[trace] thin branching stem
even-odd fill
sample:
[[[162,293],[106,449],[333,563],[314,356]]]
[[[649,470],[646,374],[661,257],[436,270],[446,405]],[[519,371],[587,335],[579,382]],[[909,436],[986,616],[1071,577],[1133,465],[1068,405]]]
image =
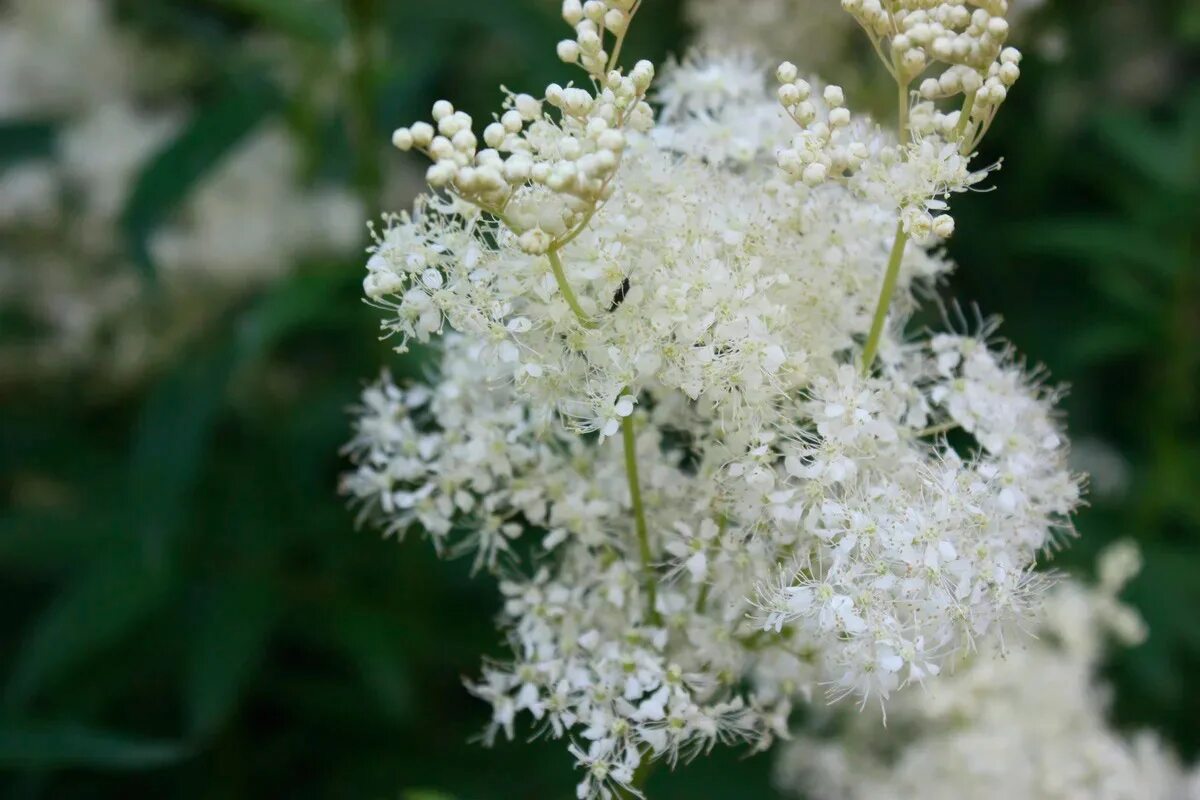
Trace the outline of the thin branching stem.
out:
[[[562,261],[557,252],[557,248],[551,248],[547,253],[558,288],[564,299],[583,327],[588,328],[594,328],[595,324],[581,306],[567,279]]]
[[[962,147],[959,152],[965,155],[969,152],[969,148],[965,148],[967,144],[966,135],[970,122],[970,118],[974,105],[976,97],[976,92],[972,91],[967,93],[965,96],[959,119],[954,130],[953,136],[957,139],[962,140]],[[967,152],[963,152],[963,149],[967,149]]]
[[[657,588],[657,581],[653,565],[644,505],[640,485],[633,418],[632,413],[622,419],[622,429],[626,472],[630,494],[641,565],[644,589],[647,599],[649,620],[654,624],[658,624],[659,618],[656,606]]]
[[[615,42],[613,51],[606,67],[606,71],[610,71],[617,66],[626,34],[629,28],[629,25],[639,9],[642,1],[638,0],[629,11],[625,29],[615,37]]]
[[[898,222],[895,235],[880,294],[862,357],[862,369],[864,374],[869,373],[877,353],[885,321],[898,278],[900,267],[908,238],[904,230],[902,222]]]

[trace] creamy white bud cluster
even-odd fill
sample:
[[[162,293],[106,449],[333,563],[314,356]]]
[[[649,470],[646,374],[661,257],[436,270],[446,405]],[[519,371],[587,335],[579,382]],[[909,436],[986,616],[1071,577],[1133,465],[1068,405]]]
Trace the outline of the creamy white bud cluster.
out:
[[[818,100],[809,81],[800,78],[797,66],[785,61],[777,69],[778,100],[802,131],[777,152],[777,163],[788,177],[814,187],[830,180],[850,182],[863,167],[874,172],[871,181],[888,186],[899,211],[905,236],[919,240],[950,237],[955,227],[944,198],[978,183],[984,173],[969,169],[970,158],[994,119],[996,111],[1019,76],[1020,52],[1004,45],[1008,32],[1006,0],[969,4],[962,0],[953,2],[844,0],[842,6],[859,21],[898,87],[900,141],[871,148],[869,130],[853,121],[841,86],[827,85]],[[922,75],[939,67],[940,75],[921,80],[919,92],[926,101],[913,105],[910,86]],[[935,103],[961,96],[961,108],[942,112]]]
[[[498,218],[527,253],[544,254],[578,234],[600,204],[611,196],[611,183],[626,143],[625,130],[645,131],[653,124],[653,112],[644,99],[655,74],[651,63],[640,60],[627,75],[615,65],[630,17],[637,11],[637,2],[566,1],[563,5],[563,18],[576,29],[576,39],[559,43],[558,52],[562,60],[584,67],[595,89],[553,83],[546,87],[542,100],[527,94],[509,94],[498,117],[482,130],[483,148],[472,129],[473,119],[446,100],[438,100],[432,107],[432,123],[422,121],[395,131],[391,141],[400,150],[417,149],[434,162],[427,172],[427,182]],[[607,36],[616,40],[611,57],[603,48]],[[557,111],[556,119],[544,111],[547,104]]]
[[[613,68],[620,53],[620,49],[629,25],[640,4],[640,0],[564,0],[562,7],[562,18],[575,29],[575,38],[559,41],[556,51],[560,59],[566,63],[578,64],[592,77],[601,78]],[[604,49],[607,36],[612,38],[613,48],[611,55]]]
[[[814,800],[896,800],[919,797],[935,800],[1003,800],[1013,797],[1064,800],[1087,797],[1117,800],[1195,800],[1199,772],[1189,778],[1168,748],[1150,732],[1125,736],[1106,720],[1109,693],[1097,675],[1108,638],[1124,646],[1138,643],[1146,636],[1142,619],[1116,596],[1139,566],[1137,550],[1125,542],[1102,553],[1096,587],[1065,579],[1052,590],[1037,618],[1037,636],[1002,654],[992,645],[985,646],[924,693],[905,695],[889,707],[886,728],[876,713],[856,714],[837,728],[837,738],[802,737],[787,747],[778,762],[777,781],[781,789]]]
[[[864,131],[853,131],[851,113],[845,106],[845,97],[842,88],[832,84],[825,87],[821,95],[822,102],[814,101],[812,84],[797,76],[797,68],[788,61],[779,66],[776,74],[779,84],[777,95],[785,110],[802,129],[802,133],[795,136],[790,147],[781,148],[777,155],[778,164],[787,175],[810,186],[817,186],[829,179],[846,179],[864,163],[871,153],[862,136]]]
[[[945,117],[943,127],[963,141],[959,148],[965,153],[973,152],[1019,75],[1020,52],[1004,45],[1011,29],[1008,21],[1009,3],[1005,0],[901,0],[885,3],[880,0],[842,0],[842,6],[856,18],[871,38],[884,63],[903,90],[907,103],[908,85],[931,69],[942,71],[936,76],[923,79],[918,88],[925,100],[942,100],[960,96],[964,98],[961,110]]]
[[[542,100],[512,94],[478,150],[465,115],[439,102],[434,125],[406,127],[396,138],[435,157],[430,188],[409,213],[387,217],[371,251],[363,287],[403,349],[409,340],[441,342],[441,370],[431,385],[398,385],[386,377],[364,393],[343,487],[368,519],[392,535],[421,529],[444,554],[465,554],[500,580],[509,659],[490,662],[470,689],[493,707],[488,736],[514,737],[522,718],[539,734],[562,740],[582,771],[580,799],[640,796],[645,765],[689,758],[726,742],[765,748],[787,734],[791,707],[821,694],[882,702],[907,684],[928,683],[1039,604],[1046,583],[1033,570],[1040,551],[1067,536],[1080,490],[1053,407],[1057,394],[1025,371],[1009,349],[989,343],[993,328],[907,340],[902,331],[918,295],[952,267],[936,245],[949,231],[943,198],[978,181],[958,143],[934,134],[899,137],[847,111],[843,92],[781,66],[777,93],[752,56],[695,53],[668,65],[653,96],[663,105],[657,122],[645,107],[651,70],[637,67],[627,77],[614,64],[632,5],[567,2],[563,15],[577,35],[558,47],[560,57],[585,69],[596,91],[549,86]],[[489,160],[503,183],[478,181]]]
[[[920,131],[916,139],[902,144],[881,133],[870,119],[852,116],[845,105],[844,91],[838,85],[828,85],[816,95],[810,81],[796,77],[796,67],[786,61],[776,72],[780,83],[777,95],[788,115],[803,129],[776,151],[776,162],[789,179],[814,188],[830,181],[842,184],[855,194],[869,195],[898,209],[903,229],[907,236],[920,241],[948,238],[954,231],[954,221],[948,212],[948,196],[966,190],[983,179],[990,170],[972,171],[969,156],[962,154],[959,144],[936,133],[910,126],[910,131]]]
[[[852,59],[860,30],[852,16],[844,13],[839,3],[828,0],[743,0],[733,3],[722,0],[688,0],[684,5],[685,15],[694,26],[697,39],[702,46],[724,50],[747,49],[774,61],[787,57],[797,60],[805,71],[827,72],[833,69],[855,72],[857,66]],[[1018,36],[1033,14],[1045,5],[1045,0],[1009,0],[1005,18]],[[925,3],[926,10],[940,3]]]

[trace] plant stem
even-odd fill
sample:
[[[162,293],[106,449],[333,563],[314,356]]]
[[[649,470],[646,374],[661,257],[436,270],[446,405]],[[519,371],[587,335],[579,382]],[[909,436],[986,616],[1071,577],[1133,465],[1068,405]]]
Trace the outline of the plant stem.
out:
[[[964,150],[963,145],[967,144],[964,138],[968,127],[976,96],[976,92],[969,92],[965,96],[959,119],[953,134],[956,139],[964,140],[960,146],[960,154]]]
[[[897,79],[898,91],[898,131],[899,141],[901,145],[906,145],[909,140],[909,103],[908,82]],[[896,68],[898,73],[901,68],[897,63]]]
[[[643,501],[640,489],[635,435],[633,425],[633,414],[623,418],[622,425],[625,464],[633,511],[645,592],[647,596],[649,619],[653,624],[658,624],[660,620],[656,607],[656,577],[653,570],[651,551]]]
[[[641,790],[644,790],[647,779],[655,764],[650,758],[650,752],[643,753],[642,760],[636,769],[633,777],[630,783],[630,787],[634,792],[621,791],[618,796],[623,800],[629,800],[632,798],[645,797]]]
[[[565,274],[563,264],[555,248],[551,248],[547,253],[558,288],[564,299],[583,327],[588,328],[594,328],[595,324],[581,307],[576,296],[570,286]]]
[[[918,438],[942,434],[954,430],[959,427],[959,423],[955,421],[952,420],[930,426],[917,431],[914,435]]]
[[[896,232],[874,316],[862,356],[862,368],[864,375],[869,372],[876,356],[884,324],[897,281],[900,266],[908,238],[903,228],[903,223],[898,221]]]
[[[606,72],[612,70],[617,66],[622,48],[629,25],[640,7],[641,2],[638,0],[630,10],[626,22],[626,28],[620,34],[615,37],[615,43],[613,51],[606,68]]]

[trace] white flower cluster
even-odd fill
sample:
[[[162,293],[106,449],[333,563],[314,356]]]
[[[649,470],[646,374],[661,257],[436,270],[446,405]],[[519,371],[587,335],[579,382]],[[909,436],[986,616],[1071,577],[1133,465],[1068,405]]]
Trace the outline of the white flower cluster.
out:
[[[439,100],[433,120],[397,130],[395,144],[428,155],[432,188],[409,213],[388,217],[368,260],[364,289],[401,347],[441,337],[441,369],[431,385],[398,386],[386,376],[363,395],[343,489],[388,534],[422,529],[441,552],[469,554],[500,578],[511,659],[487,664],[473,691],[493,706],[492,734],[515,735],[517,716],[528,716],[539,733],[564,740],[584,773],[579,798],[638,794],[645,768],[739,740],[762,748],[786,733],[791,703],[818,693],[882,701],[905,684],[927,681],[1038,604],[1043,583],[1032,571],[1038,552],[1066,533],[1079,490],[1048,391],[1006,349],[990,343],[991,329],[910,341],[902,333],[917,297],[952,266],[930,243],[903,234],[902,207],[931,208],[968,163],[958,151],[895,159],[897,139],[863,118],[846,125],[864,145],[842,180],[793,181],[773,164],[796,130],[751,58],[695,55],[668,66],[654,95],[663,106],[654,126],[645,100],[651,69],[639,65],[628,78],[605,51],[608,35],[615,55],[635,6],[566,0],[562,15],[577,33],[558,53],[588,70],[593,91],[549,85],[543,99],[510,93],[479,151],[469,118]],[[817,115],[844,120],[840,91],[828,87]]]
[[[787,631],[797,645],[816,646],[834,694],[887,695],[892,689],[937,674],[946,662],[1007,619],[1023,615],[1038,597],[1042,581],[1027,571],[1035,553],[1049,543],[1078,499],[1078,486],[1064,467],[1064,441],[1047,412],[1046,398],[1003,358],[975,338],[940,335],[877,378],[865,379],[847,365],[834,376],[815,380],[802,411],[815,429],[798,429],[778,451],[784,454],[783,470],[767,471],[752,460],[732,465],[748,485],[738,517],[745,519],[758,508],[782,554],[793,553],[774,580],[759,587],[757,616],[768,630]],[[970,432],[980,446],[971,459],[962,459],[951,449],[920,440],[925,433],[949,428]]]
[[[835,738],[803,737],[791,743],[781,754],[776,777],[781,788],[814,800],[885,800],[919,797],[935,800],[1074,800],[1079,797],[1112,800],[1194,800],[1200,797],[1200,772],[1188,777],[1166,747],[1148,731],[1127,738],[1107,722],[1108,691],[1096,678],[1108,634],[1124,644],[1136,644],[1146,634],[1139,616],[1115,598],[1122,586],[1138,569],[1137,551],[1129,544],[1111,547],[1101,558],[1098,585],[1092,588],[1068,579],[1057,585],[1046,600],[1034,639],[1018,632],[1019,642],[1002,654],[990,643],[924,692],[904,693],[889,707],[886,728],[872,712],[842,719]]]
[[[612,189],[611,182],[626,144],[625,128],[643,132],[653,124],[653,112],[643,98],[655,74],[652,64],[642,60],[626,75],[614,66],[630,19],[638,7],[634,0],[590,0],[582,5],[575,0],[563,6],[563,18],[575,27],[576,39],[561,41],[557,49],[561,60],[582,66],[596,90],[552,84],[545,88],[544,102],[560,112],[556,120],[543,114],[543,101],[526,94],[509,96],[502,115],[483,130],[485,149],[479,150],[471,118],[443,99],[434,104],[432,114],[436,126],[423,122],[395,131],[392,141],[401,151],[416,147],[434,161],[426,176],[431,188],[451,188],[457,197],[503,221],[524,252],[540,255],[559,248],[579,234]],[[615,39],[612,56],[603,49],[607,34]]]
[[[655,98],[661,106],[659,121],[650,134],[661,149],[684,153],[712,164],[728,163],[741,169],[756,169],[760,180],[770,180],[772,171],[761,168],[769,156],[789,141],[795,128],[766,93],[763,67],[754,56],[697,50],[689,53],[682,60],[669,63],[655,86]]]
[[[51,152],[0,168],[0,229],[13,246],[0,265],[4,308],[30,320],[37,336],[0,347],[0,383],[80,369],[116,385],[140,373],[167,345],[225,297],[283,272],[303,256],[350,250],[361,236],[361,205],[344,190],[304,188],[298,145],[282,127],[268,126],[254,133],[210,174],[175,219],[159,230],[149,247],[162,269],[173,332],[151,330],[147,317],[159,312],[141,301],[139,279],[121,236],[120,218],[138,175],[190,118],[192,111],[163,97],[180,81],[168,55],[153,51],[113,21],[102,0],[18,0],[0,9],[0,122],[57,122]]]
[[[899,90],[900,143],[872,143],[867,122],[854,123],[841,86],[826,86],[818,103],[808,81],[798,77],[798,67],[785,61],[777,71],[779,101],[802,130],[777,155],[779,166],[792,178],[814,187],[828,180],[839,180],[862,194],[877,188],[899,208],[904,234],[918,240],[952,235],[954,223],[944,199],[979,182],[987,173],[969,170],[969,158],[990,126],[1009,89],[1019,77],[1020,51],[1003,46],[1009,30],[1005,0],[978,3],[973,12],[964,0],[935,3],[919,0],[882,4],[877,0],[843,0],[842,6],[861,24]],[[912,108],[910,85],[935,65],[943,70],[938,77],[927,77],[919,83],[923,101]],[[942,113],[934,103],[963,96],[960,109]],[[856,180],[866,167],[865,187]]]
[[[787,58],[798,62],[807,70],[852,69],[854,65],[849,62],[857,44],[855,19],[843,13],[837,0],[741,0],[737,3],[726,0],[687,0],[685,14],[696,30],[696,37],[702,46],[728,51],[735,50],[751,51],[776,60]],[[1006,17],[1012,25],[1019,26],[1032,12],[1045,5],[1045,0],[1009,0]]]

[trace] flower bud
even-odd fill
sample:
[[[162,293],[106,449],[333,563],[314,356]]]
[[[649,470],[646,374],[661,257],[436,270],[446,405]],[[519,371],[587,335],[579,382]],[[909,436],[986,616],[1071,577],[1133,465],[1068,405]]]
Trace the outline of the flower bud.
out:
[[[414,146],[414,138],[412,132],[407,128],[398,128],[393,132],[392,139],[393,146],[402,151],[408,151]]]

